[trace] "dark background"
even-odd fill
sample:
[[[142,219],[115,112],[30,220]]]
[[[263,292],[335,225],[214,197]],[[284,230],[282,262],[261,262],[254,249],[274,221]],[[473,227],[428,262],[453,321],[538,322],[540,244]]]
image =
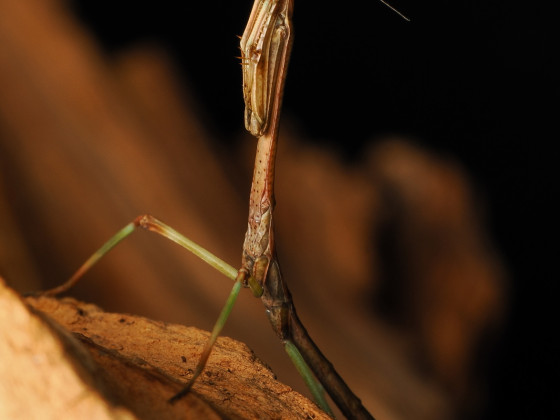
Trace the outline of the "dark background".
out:
[[[553,343],[558,327],[550,325],[556,320],[556,283],[552,278],[553,240],[549,197],[552,193],[553,142],[558,139],[552,130],[558,95],[558,80],[551,67],[558,48],[552,43],[552,11],[540,4],[500,1],[396,1],[391,2],[413,20],[408,24],[377,1],[359,2],[309,1],[296,1],[294,19],[296,35],[284,101],[284,115],[294,121],[307,139],[335,149],[349,161],[359,160],[365,145],[391,133],[411,137],[428,149],[459,162],[471,176],[482,203],[488,231],[506,265],[510,280],[510,313],[490,366],[489,403],[483,418],[551,417],[556,408],[559,346]],[[77,14],[91,27],[110,54],[137,42],[157,42],[171,52],[185,78],[191,81],[206,126],[213,130],[214,137],[228,148],[242,129],[242,100],[238,45],[252,2],[219,0],[193,2],[161,1],[157,2],[78,0],[71,2]]]

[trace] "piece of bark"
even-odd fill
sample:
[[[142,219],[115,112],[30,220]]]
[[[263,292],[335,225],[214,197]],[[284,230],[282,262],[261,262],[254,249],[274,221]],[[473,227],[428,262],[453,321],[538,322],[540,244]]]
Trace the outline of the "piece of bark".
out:
[[[0,355],[2,361],[0,418],[40,418],[55,417],[57,413],[74,418],[133,418],[123,407],[140,419],[247,419],[270,418],[303,419],[328,419],[326,415],[309,400],[276,380],[274,375],[245,344],[224,337],[219,338],[209,359],[207,367],[187,396],[174,405],[168,404],[168,399],[180,390],[192,373],[209,333],[190,327],[162,323],[135,316],[102,312],[98,307],[69,298],[59,299],[42,297],[25,299],[31,311],[20,297],[2,284],[0,311],[1,350]]]
[[[34,315],[25,304],[22,298],[6,286],[0,277],[0,419],[58,419],[62,418],[129,419],[134,418],[127,411],[109,404],[95,388],[95,380],[93,375],[95,365],[81,344],[61,328],[46,318]]]

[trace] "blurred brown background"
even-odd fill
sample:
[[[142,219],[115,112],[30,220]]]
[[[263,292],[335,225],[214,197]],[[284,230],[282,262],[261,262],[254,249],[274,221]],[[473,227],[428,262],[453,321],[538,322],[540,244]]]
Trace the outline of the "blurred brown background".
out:
[[[277,205],[278,253],[297,307],[312,336],[370,410],[380,418],[411,419],[477,418],[545,413],[548,388],[534,390],[542,369],[556,354],[531,326],[530,319],[551,318],[542,296],[552,295],[552,283],[543,265],[533,265],[539,243],[530,236],[544,220],[537,208],[546,194],[541,130],[550,111],[533,107],[544,93],[547,57],[544,37],[526,29],[534,44],[516,30],[522,9],[491,2],[479,8],[461,1],[447,7],[435,2],[419,5],[401,1],[395,4],[414,19],[408,25],[377,4],[369,12],[297,3],[295,13],[296,39],[287,87],[278,166]],[[241,83],[236,35],[241,34],[252,5],[218,1],[194,5],[161,3],[42,0],[0,0],[0,273],[20,292],[54,286],[68,277],[100,244],[140,213],[152,213],[234,265],[240,263],[255,140],[243,131]],[[121,245],[92,270],[71,294],[107,309],[210,329],[229,290],[229,282],[170,242],[141,231]],[[287,384],[304,389],[269,327],[260,302],[244,292],[224,333],[247,343]]]

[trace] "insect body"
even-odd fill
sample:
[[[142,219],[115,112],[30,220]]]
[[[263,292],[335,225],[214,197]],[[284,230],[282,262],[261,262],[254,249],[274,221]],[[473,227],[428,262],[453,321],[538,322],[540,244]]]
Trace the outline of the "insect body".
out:
[[[289,49],[291,41],[291,17],[293,6],[293,0],[266,0],[255,2],[247,25],[241,40],[240,46],[242,55],[243,73],[243,91],[245,103],[245,125],[247,130],[256,137],[261,137],[269,127],[270,118],[274,104],[274,99],[278,85],[283,80],[289,54]]]
[[[283,279],[275,250],[273,214],[274,204],[274,170],[281,102],[292,39],[291,17],[293,8],[293,0],[255,0],[249,21],[241,41],[243,72],[243,89],[245,104],[245,126],[258,139],[250,197],[248,227],[243,247],[242,266],[237,277],[237,283],[248,285],[256,296],[260,296],[273,329],[289,354],[296,352],[298,357],[292,358],[298,369],[312,370],[322,386],[309,374],[304,377],[317,403],[328,413],[332,413],[323,395],[323,386],[347,418],[372,420],[373,418],[312,340],[298,317],[287,285]]]
[[[312,340],[297,315],[288,287],[283,279],[275,250],[273,214],[274,206],[274,170],[281,102],[292,39],[292,13],[294,0],[255,0],[248,24],[241,40],[243,72],[243,91],[245,103],[245,124],[248,131],[258,138],[249,209],[248,228],[243,246],[242,267],[238,271],[165,224],[149,215],[141,215],[122,229],[85,262],[82,266],[65,284],[44,293],[54,295],[67,291],[105,254],[139,227],[158,233],[192,252],[236,282],[203,351],[195,371],[185,387],[171,398],[170,402],[176,402],[189,392],[197,378],[202,372],[213,346],[229,315],[242,285],[250,287],[255,295],[260,297],[275,332],[309,387],[316,402],[328,413],[332,413],[323,395],[326,390],[345,416],[352,419],[374,419]]]

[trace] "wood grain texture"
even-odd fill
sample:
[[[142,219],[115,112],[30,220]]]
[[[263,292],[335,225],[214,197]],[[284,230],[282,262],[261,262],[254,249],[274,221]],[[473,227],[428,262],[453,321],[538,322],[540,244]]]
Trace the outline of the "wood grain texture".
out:
[[[246,345],[225,337],[219,339],[211,355],[207,367],[189,395],[176,404],[170,405],[167,400],[179,391],[193,371],[200,352],[210,333],[195,328],[162,323],[136,316],[104,312],[96,306],[67,298],[61,300],[43,297],[22,299],[2,284],[0,328],[2,332],[2,392],[0,410],[2,418],[38,418],[36,413],[62,413],[67,418],[132,418],[128,411],[139,419],[250,419],[273,418],[298,419],[329,419],[312,402],[278,381],[268,367],[262,363]],[[34,404],[25,403],[31,397]]]

